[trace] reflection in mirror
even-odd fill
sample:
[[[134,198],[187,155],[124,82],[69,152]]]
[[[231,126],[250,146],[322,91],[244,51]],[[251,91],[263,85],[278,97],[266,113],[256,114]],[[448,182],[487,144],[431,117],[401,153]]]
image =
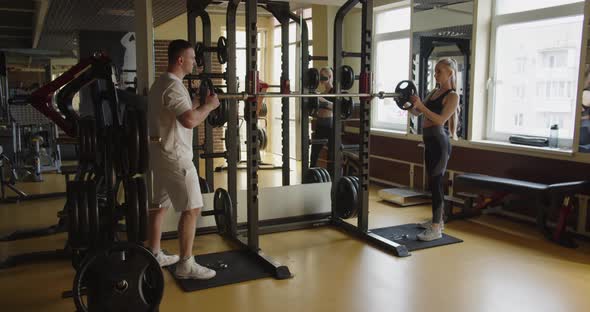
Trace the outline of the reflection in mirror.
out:
[[[467,132],[469,88],[470,48],[472,33],[472,19],[473,5],[472,1],[459,1],[453,0],[443,1],[415,0],[412,15],[412,34],[413,38],[412,49],[412,78],[416,83],[420,96],[423,100],[433,91],[437,88],[434,76],[434,69],[437,62],[444,58],[453,58],[457,63],[457,92],[460,97],[460,109],[458,113],[459,121],[456,135],[460,138],[467,138]],[[410,120],[410,133],[421,134],[422,116],[412,116]]]
[[[579,147],[579,151],[585,153],[590,153],[590,64],[586,64],[586,68],[584,72],[584,87],[581,100],[582,108],[581,120],[580,124]]]
[[[584,75],[582,79],[584,80],[582,97],[581,102],[582,106],[582,110],[580,126],[579,141],[579,152],[590,153],[590,53],[586,53],[586,57]],[[585,42],[586,43],[582,42],[582,49],[584,48],[584,44],[586,44],[586,49],[590,49],[590,39]],[[590,21],[588,19],[586,27],[587,27],[586,31],[590,30]],[[589,38],[590,34],[586,34],[586,38]]]

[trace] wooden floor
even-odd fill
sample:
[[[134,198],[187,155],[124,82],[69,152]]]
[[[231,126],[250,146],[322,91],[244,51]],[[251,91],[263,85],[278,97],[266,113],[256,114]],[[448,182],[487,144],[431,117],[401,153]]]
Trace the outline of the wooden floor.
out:
[[[470,221],[457,221],[446,225],[446,233],[464,239],[463,243],[417,251],[407,258],[397,258],[330,227],[265,235],[261,237],[261,248],[281,263],[288,265],[295,277],[288,280],[265,279],[189,293],[183,292],[165,271],[165,292],[160,311],[254,311],[258,312],[317,311],[495,311],[590,311],[590,245],[584,242],[579,249],[566,249],[547,242],[537,234],[533,226],[490,216],[483,216]],[[59,298],[62,291],[71,289],[74,272],[69,261],[23,265],[0,271],[0,311],[74,311],[72,300]],[[64,202],[63,198],[0,205],[0,235],[14,230],[53,224]],[[376,193],[377,187],[372,187],[370,197],[370,227],[375,228],[424,220],[430,215],[429,206],[400,208],[379,202]],[[0,242],[0,258],[23,252],[62,248],[65,241],[65,234],[44,237],[13,242]],[[216,235],[197,236],[194,253],[200,254],[226,250],[232,248]],[[38,188],[39,192],[65,190],[61,176],[46,175],[46,183],[22,188]],[[280,180],[280,170],[260,172],[261,184],[269,186]],[[175,253],[178,249],[176,239],[163,242],[163,247]]]

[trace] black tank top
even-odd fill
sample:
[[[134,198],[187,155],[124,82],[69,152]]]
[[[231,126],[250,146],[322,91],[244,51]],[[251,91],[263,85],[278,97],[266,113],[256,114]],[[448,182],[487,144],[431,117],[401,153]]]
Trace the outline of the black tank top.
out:
[[[439,96],[435,99],[430,99],[426,101],[425,106],[430,110],[435,113],[440,115],[442,113],[443,109],[443,101],[446,96],[447,95],[451,92],[455,91],[454,89],[450,89],[446,91],[446,92]]]

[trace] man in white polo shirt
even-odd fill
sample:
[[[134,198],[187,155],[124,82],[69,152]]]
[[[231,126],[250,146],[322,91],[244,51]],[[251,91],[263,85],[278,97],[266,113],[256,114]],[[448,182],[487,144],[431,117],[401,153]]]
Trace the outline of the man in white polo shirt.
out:
[[[153,83],[148,96],[148,111],[150,127],[150,136],[161,137],[161,142],[150,145],[150,163],[153,174],[153,200],[157,206],[152,208],[150,212],[147,247],[151,249],[161,266],[165,266],[177,263],[175,274],[180,279],[209,279],[215,276],[215,271],[197,264],[192,255],[193,242],[195,235],[197,218],[203,205],[203,200],[200,191],[197,171],[193,163],[193,129],[202,123],[211,111],[219,106],[218,96],[207,96],[205,103],[199,103],[199,95],[192,100],[182,80],[184,76],[191,73],[196,62],[194,49],[187,40],[174,40],[168,46],[168,69]],[[180,248],[180,255],[165,255],[160,249],[161,225],[166,211],[171,206],[181,214],[178,229]]]

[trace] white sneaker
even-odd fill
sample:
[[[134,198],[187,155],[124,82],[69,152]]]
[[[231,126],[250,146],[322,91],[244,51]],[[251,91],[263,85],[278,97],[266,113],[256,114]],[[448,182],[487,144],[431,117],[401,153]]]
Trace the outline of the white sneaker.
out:
[[[164,267],[177,263],[180,259],[178,255],[166,255],[161,251],[154,255],[161,267]]]
[[[417,235],[418,240],[425,241],[431,241],[436,240],[442,238],[442,230],[440,226],[435,228],[432,226],[426,228],[426,230],[421,233]]]
[[[210,279],[216,276],[216,271],[200,265],[194,260],[194,257],[191,257],[185,261],[179,262],[177,266],[176,265],[175,276],[179,279],[196,279],[205,280]]]
[[[423,229],[427,229],[431,227],[432,225],[432,221],[430,220],[418,224],[418,227]],[[440,226],[441,230],[444,230],[444,223],[445,222],[441,221]]]

